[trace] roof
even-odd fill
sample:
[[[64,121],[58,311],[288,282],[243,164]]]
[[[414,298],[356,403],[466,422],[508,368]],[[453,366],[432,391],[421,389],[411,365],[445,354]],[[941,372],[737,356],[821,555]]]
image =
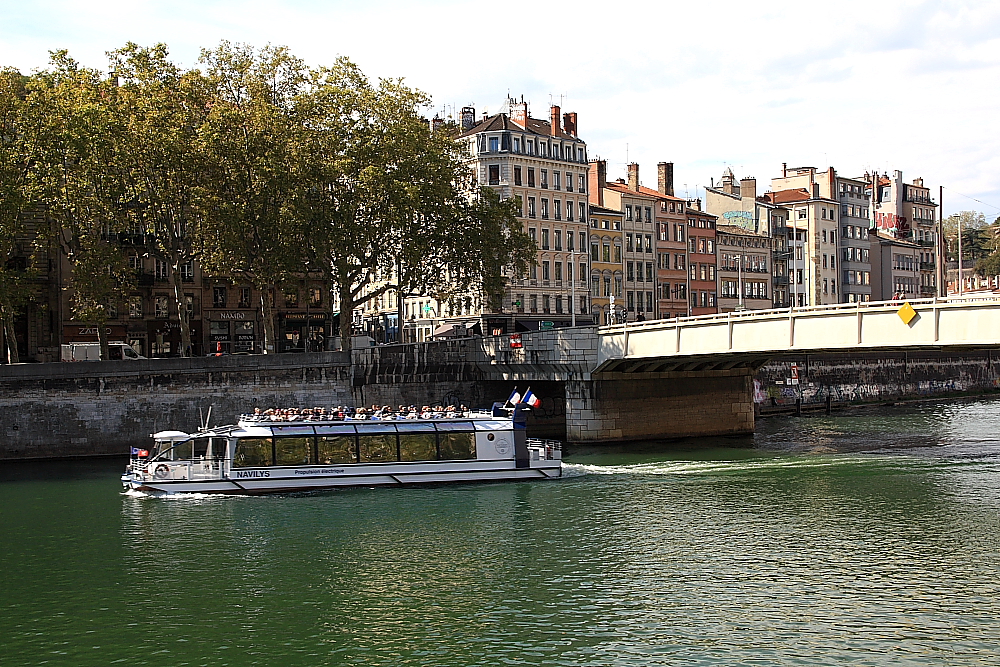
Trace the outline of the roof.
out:
[[[459,134],[458,138],[473,136],[480,133],[490,131],[509,131],[526,132],[530,134],[547,137],[551,137],[551,126],[550,122],[529,117],[526,121],[525,128],[513,120],[507,113],[499,113],[481,120],[468,129]],[[556,138],[585,143],[579,137],[566,133],[561,127]]]
[[[632,196],[644,197],[648,198],[661,196],[658,192],[652,191],[656,194],[652,195],[630,189],[627,184],[619,181],[610,181],[605,184],[605,188],[624,194]]]
[[[822,200],[835,203],[840,203],[836,200],[820,196],[815,197],[805,188],[794,188],[796,189],[782,190],[766,193],[757,199],[763,203],[778,204],[800,203],[812,200]]]
[[[715,229],[719,232],[735,235],[758,237],[767,238],[763,235],[752,231],[740,226],[727,224],[717,224]]]
[[[693,208],[689,205],[686,211],[687,214],[691,214],[714,218],[720,217],[705,211]]]
[[[624,212],[592,204],[591,203],[589,208],[591,216],[592,215],[596,214],[601,215],[611,215],[622,216]]]

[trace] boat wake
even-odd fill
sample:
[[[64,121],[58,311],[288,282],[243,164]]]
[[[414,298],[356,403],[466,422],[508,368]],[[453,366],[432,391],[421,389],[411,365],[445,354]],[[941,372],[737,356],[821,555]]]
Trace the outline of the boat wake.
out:
[[[870,464],[884,458],[868,456],[863,458],[834,456],[823,456],[819,457],[784,457],[760,460],[678,461],[664,461],[634,464],[612,465],[601,465],[563,462],[563,477],[575,477],[587,475],[662,476],[677,476],[742,472],[795,468],[801,469]],[[891,460],[890,456],[884,459]]]

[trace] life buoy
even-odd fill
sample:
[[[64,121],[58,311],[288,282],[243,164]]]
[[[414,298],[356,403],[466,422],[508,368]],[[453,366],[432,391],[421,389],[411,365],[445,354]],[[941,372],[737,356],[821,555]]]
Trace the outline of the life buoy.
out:
[[[165,464],[159,464],[154,470],[154,476],[159,479],[163,479],[169,476],[170,470],[169,466]]]

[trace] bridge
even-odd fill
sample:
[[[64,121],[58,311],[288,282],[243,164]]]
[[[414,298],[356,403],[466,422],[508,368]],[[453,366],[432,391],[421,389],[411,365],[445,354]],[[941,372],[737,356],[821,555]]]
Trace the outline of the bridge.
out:
[[[756,366],[775,357],[847,350],[978,348],[1000,346],[1000,296],[913,300],[906,302],[867,302],[764,311],[747,311],[604,327],[599,330],[600,339],[594,372],[617,372],[638,373]]]
[[[584,327],[521,335],[521,348],[512,348],[506,338],[485,339],[484,346],[494,379],[561,382],[565,397],[567,438],[573,442],[654,439],[666,437],[751,433],[754,429],[753,374],[771,359],[829,352],[900,350],[977,350],[1000,347],[1000,295],[916,300],[904,303],[874,302],[762,311],[748,311],[600,327]]]

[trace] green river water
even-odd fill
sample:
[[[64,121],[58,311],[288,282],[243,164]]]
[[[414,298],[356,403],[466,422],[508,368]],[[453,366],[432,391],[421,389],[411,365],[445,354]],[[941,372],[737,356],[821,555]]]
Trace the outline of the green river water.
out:
[[[1000,402],[976,399],[867,409],[831,416],[761,420],[755,438],[577,450],[568,456],[564,479],[544,482],[354,490],[267,497],[180,497],[165,499],[122,495],[118,479],[124,459],[0,465],[0,665],[360,665],[1000,665]]]

